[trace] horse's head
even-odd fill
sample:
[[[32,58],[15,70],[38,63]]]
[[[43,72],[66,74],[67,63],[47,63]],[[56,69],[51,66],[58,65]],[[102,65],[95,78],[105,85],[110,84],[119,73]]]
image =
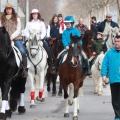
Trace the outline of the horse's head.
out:
[[[77,63],[80,63],[81,58],[80,54],[81,56],[81,48],[80,41],[81,37],[76,36],[72,36],[72,34],[70,34],[71,41],[69,50],[68,55],[68,57],[70,61],[71,66],[75,67],[79,64]]]
[[[11,44],[10,37],[8,33],[5,28],[6,27],[0,27],[0,61],[5,61],[9,55],[10,50],[11,48]]]
[[[39,50],[39,38],[40,40],[39,35],[38,33],[32,33],[30,34],[29,45],[30,53],[33,58],[38,54]]]

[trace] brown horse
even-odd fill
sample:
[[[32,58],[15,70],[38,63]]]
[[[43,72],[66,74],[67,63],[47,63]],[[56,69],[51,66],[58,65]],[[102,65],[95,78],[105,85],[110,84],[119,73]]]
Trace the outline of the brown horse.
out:
[[[56,94],[56,82],[57,74],[53,74],[51,73],[52,69],[55,65],[58,54],[62,51],[64,47],[63,48],[62,39],[62,35],[60,34],[56,39],[52,39],[48,42],[50,42],[50,46],[53,56],[54,60],[53,58],[53,64],[48,68],[46,76],[47,78],[47,90],[49,93],[51,89],[50,86],[51,80],[53,84],[52,91],[52,96],[55,96]]]
[[[78,103],[78,96],[79,88],[82,87],[84,78],[82,74],[83,73],[82,70],[82,59],[81,50],[81,46],[79,42],[81,38],[81,37],[76,36],[72,36],[72,33],[70,36],[71,40],[70,47],[69,46],[68,54],[66,60],[62,63],[60,64],[58,72],[59,72],[59,74],[61,82],[62,87],[64,90],[64,99],[66,100],[66,104],[65,109],[64,117],[68,117],[69,116],[68,103],[71,104],[73,103],[72,99],[73,97],[74,103],[74,107],[73,120],[77,120],[78,119],[77,114],[79,108],[77,107]],[[69,89],[70,94],[68,95],[68,87]],[[71,92],[75,93],[74,94],[72,97]],[[67,97],[69,96],[69,98]]]
[[[87,30],[83,36],[82,39],[82,49],[86,54],[88,58],[89,59],[92,55],[91,49],[93,42],[94,39],[95,41],[96,37],[96,36],[94,32],[90,30]]]

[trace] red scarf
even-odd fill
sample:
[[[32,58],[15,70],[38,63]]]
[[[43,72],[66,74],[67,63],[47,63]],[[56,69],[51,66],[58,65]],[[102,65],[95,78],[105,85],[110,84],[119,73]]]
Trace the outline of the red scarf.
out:
[[[64,22],[63,20],[60,24],[61,28],[62,26],[62,32],[64,29]]]

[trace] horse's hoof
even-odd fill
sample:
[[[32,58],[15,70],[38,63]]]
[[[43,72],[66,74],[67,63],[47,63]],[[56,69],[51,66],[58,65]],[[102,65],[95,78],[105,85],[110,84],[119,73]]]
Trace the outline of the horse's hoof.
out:
[[[68,104],[71,105],[73,105],[73,100],[68,100]]]
[[[79,117],[75,116],[74,115],[73,120],[78,120],[78,118]]]
[[[19,106],[18,109],[19,114],[24,114],[26,111],[25,107],[23,106]]]
[[[56,91],[53,91],[52,94],[52,96],[56,96]]]
[[[64,113],[64,117],[69,117],[69,113]]]
[[[6,114],[4,113],[0,113],[0,120],[6,120]]]
[[[31,108],[35,108],[35,105],[31,104],[30,107]]]
[[[51,88],[49,87],[47,87],[47,91],[50,92],[51,90]]]
[[[13,99],[11,100],[10,101],[10,108],[14,113],[17,109],[17,101]]]
[[[59,91],[58,94],[58,96],[62,96],[62,92]]]
[[[37,101],[44,102],[45,100],[45,98],[39,98],[37,95],[36,99]]]
[[[5,114],[7,118],[11,118],[12,112],[10,108],[9,110],[5,110]]]

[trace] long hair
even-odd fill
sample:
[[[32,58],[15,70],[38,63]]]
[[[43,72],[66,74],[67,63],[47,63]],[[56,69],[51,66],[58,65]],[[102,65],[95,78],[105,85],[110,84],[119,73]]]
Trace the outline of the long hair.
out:
[[[50,23],[50,25],[54,25],[54,18],[57,17],[57,18],[59,17],[55,14],[54,14]],[[59,24],[59,21],[56,23]]]
[[[4,27],[6,24],[6,18],[7,12],[6,14],[6,9],[5,7],[3,14],[1,16],[1,23]],[[14,21],[17,26],[17,20],[18,14],[16,13],[14,8],[12,8],[12,19],[11,17],[12,21]]]
[[[29,21],[30,23],[33,19],[32,12],[30,15]],[[38,13],[38,19],[41,20],[41,15],[42,14]]]

